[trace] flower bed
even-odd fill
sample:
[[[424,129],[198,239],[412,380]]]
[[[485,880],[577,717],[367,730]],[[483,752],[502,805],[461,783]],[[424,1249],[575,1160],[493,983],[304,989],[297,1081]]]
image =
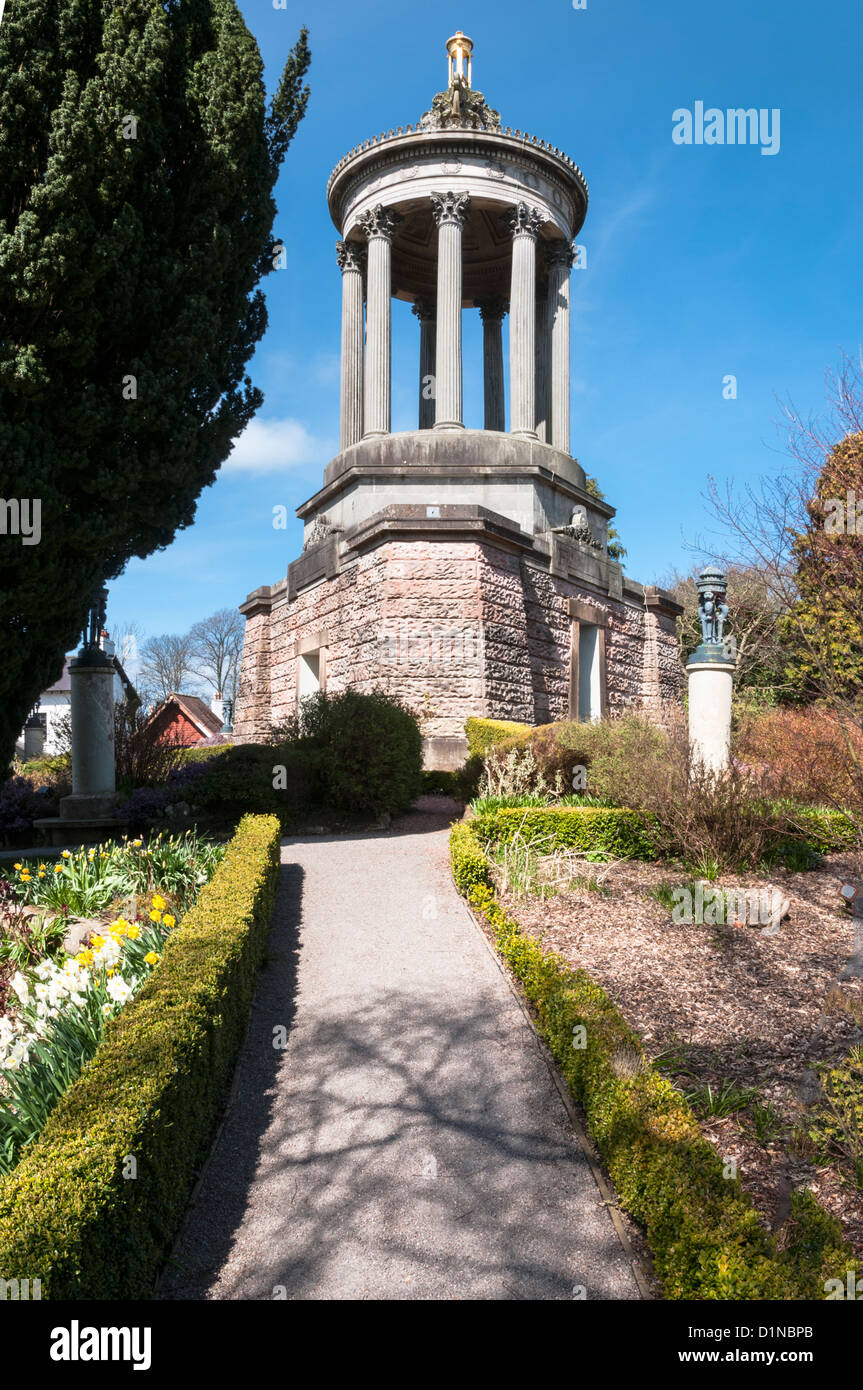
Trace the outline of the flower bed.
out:
[[[679,1091],[648,1062],[641,1039],[603,989],[584,969],[574,969],[562,956],[544,950],[497,901],[482,844],[472,822],[455,827],[450,842],[455,883],[493,933],[498,950],[522,986],[534,1010],[538,1029],[551,1049],[576,1099],[584,1106],[588,1127],[605,1161],[623,1207],[643,1226],[665,1294],[670,1298],[779,1300],[825,1298],[828,1278],[845,1280],[846,1271],[858,1268],[837,1223],[808,1192],[791,1192],[788,1218],[776,1236],[767,1230],[736,1176],[730,1176],[719,1154],[702,1134],[690,1105]]]
[[[54,1108],[42,1133],[0,1185],[0,1279],[40,1278],[43,1298],[134,1299],[152,1297],[155,1276],[181,1222],[196,1169],[205,1152],[246,1026],[256,974],[262,958],[278,875],[280,826],[274,817],[245,817],[218,868],[179,927],[167,936],[161,958],[132,1000],[106,1023],[103,1039],[78,1078]]]

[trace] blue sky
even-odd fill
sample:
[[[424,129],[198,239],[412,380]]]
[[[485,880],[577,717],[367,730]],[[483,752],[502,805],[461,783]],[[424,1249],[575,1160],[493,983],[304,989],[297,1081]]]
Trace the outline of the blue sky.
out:
[[[863,223],[859,62],[863,36],[863,8],[849,0],[727,0],[721,5],[689,5],[669,0],[591,0],[577,11],[570,0],[540,0],[529,6],[506,0],[421,6],[378,0],[287,0],[287,9],[274,9],[273,0],[240,0],[246,20],[261,45],[271,89],[302,22],[310,27],[312,97],[278,184],[276,233],[286,245],[288,264],[265,282],[271,325],[250,366],[266,402],[216,483],[200,499],[196,522],[165,551],[131,564],[110,590],[109,622],[136,622],[146,635],[179,631],[220,607],[236,606],[254,587],[280,579],[302,543],[294,508],[319,488],[323,465],[337,450],[340,278],[324,191],[331,168],[350,147],[373,134],[417,119],[446,82],[445,39],[459,27],[474,39],[474,81],[507,124],[551,140],[581,165],[590,187],[590,207],[579,241],[587,249],[587,269],[573,273],[573,452],[616,507],[629,575],[652,583],[698,559],[687,548],[710,524],[703,496],[707,474],[744,481],[781,467],[777,398],[791,396],[804,413],[823,409],[825,369],[861,346],[860,228]],[[781,149],[768,157],[756,146],[674,144],[671,113],[698,101],[707,107],[780,109]],[[394,304],[394,429],[414,428],[419,327],[405,304]],[[481,426],[479,316],[465,312],[465,423]],[[287,531],[272,528],[273,508],[282,505],[291,517]],[[738,380],[737,400],[723,399],[723,377]]]

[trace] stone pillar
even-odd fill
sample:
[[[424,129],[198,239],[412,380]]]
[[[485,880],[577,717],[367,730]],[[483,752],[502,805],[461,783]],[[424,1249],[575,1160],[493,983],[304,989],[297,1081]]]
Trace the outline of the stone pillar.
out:
[[[706,649],[702,645],[687,661],[689,736],[692,756],[716,773],[725,769],[729,763],[734,662],[723,658],[721,646],[717,655],[698,660],[699,654],[703,657]]]
[[[536,364],[535,385],[536,398],[535,407],[537,437],[544,442],[550,442],[551,433],[550,410],[550,382],[549,378],[550,358],[550,333],[548,307],[548,284],[547,275],[538,273],[536,291],[535,345],[535,360]]]
[[[63,819],[95,819],[109,814],[115,800],[114,687],[114,666],[98,648],[83,648],[70,663],[72,761],[73,794],[60,801],[60,814]]]
[[[509,308],[508,302],[504,296],[492,296],[479,303],[479,310],[483,325],[484,395],[484,430],[505,431],[504,368],[503,364],[502,321]]]
[[[368,237],[367,314],[364,383],[364,436],[375,436],[390,433],[391,424],[391,255],[393,234],[402,217],[393,210],[378,204],[358,219],[358,227]]]
[[[726,601],[726,576],[718,567],[711,565],[701,571],[697,581],[699,612],[703,640],[687,660],[689,727],[690,749],[693,757],[715,773],[720,773],[729,765],[730,752],[733,674],[736,664],[736,641],[723,635],[729,611]]]
[[[437,303],[437,329],[435,387],[435,429],[463,429],[461,312],[462,308],[462,229],[470,203],[470,196],[466,193],[456,194],[448,192],[431,194],[433,213],[438,230]]]
[[[420,430],[433,428],[435,411],[436,331],[436,307],[433,301],[417,300],[411,308],[420,323],[419,409],[419,426]]]
[[[340,448],[344,450],[359,441],[363,433],[363,351],[364,341],[363,304],[363,272],[367,249],[359,243],[338,241],[337,246],[337,258],[342,274],[341,372]]]
[[[23,737],[24,747],[24,761],[41,758],[44,748],[46,729],[35,708],[25,724]]]
[[[511,396],[510,429],[515,434],[536,439],[535,350],[536,240],[543,222],[542,214],[535,208],[531,209],[524,203],[520,203],[503,219],[513,234],[510,339],[510,392]]]
[[[566,453],[570,453],[570,273],[574,258],[574,250],[569,242],[558,238],[546,247],[546,257],[549,267],[548,296],[548,320],[550,335],[550,432],[548,440],[554,447]]]

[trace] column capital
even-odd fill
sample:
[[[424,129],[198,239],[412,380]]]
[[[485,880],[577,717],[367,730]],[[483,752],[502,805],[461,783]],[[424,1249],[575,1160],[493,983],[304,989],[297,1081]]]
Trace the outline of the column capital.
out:
[[[483,322],[501,322],[509,311],[510,305],[509,299],[503,295],[491,295],[477,301],[480,316]]]
[[[339,267],[343,274],[347,271],[356,271],[362,273],[364,269],[367,257],[366,248],[363,243],[352,241],[338,241],[336,245],[336,254]]]
[[[535,240],[546,219],[537,207],[529,208],[525,202],[519,202],[515,207],[502,214],[501,219],[503,225],[515,236],[528,236]]]
[[[568,269],[572,268],[575,258],[575,250],[572,243],[562,238],[556,238],[542,243],[544,258],[548,266],[564,266]]]
[[[412,312],[418,319],[421,323],[435,320],[437,312],[436,302],[434,300],[421,298],[416,300],[411,307]]]
[[[454,223],[461,227],[464,223],[470,206],[470,196],[467,192],[457,194],[451,191],[444,193],[431,193],[430,198],[432,205],[434,219],[438,228],[445,223]]]
[[[391,240],[398,224],[404,220],[401,214],[379,203],[373,208],[368,210],[358,218],[357,225],[366,235],[369,239],[377,237]]]

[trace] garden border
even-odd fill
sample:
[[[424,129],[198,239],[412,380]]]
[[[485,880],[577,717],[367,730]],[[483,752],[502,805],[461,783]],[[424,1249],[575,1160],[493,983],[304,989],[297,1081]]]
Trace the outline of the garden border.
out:
[[[685,1098],[647,1062],[642,1042],[601,987],[584,970],[573,970],[563,958],[544,951],[498,904],[475,821],[456,824],[449,839],[455,884],[473,910],[490,924],[499,953],[523,989],[541,1037],[548,1046],[576,1101],[584,1107],[590,1132],[617,1191],[619,1203],[644,1229],[658,1277],[668,1299],[814,1300],[825,1297],[825,1281],[858,1269],[837,1223],[810,1193],[794,1193],[785,1249],[765,1230],[737,1178],[725,1177],[721,1160],[704,1136]],[[583,1028],[584,1047],[575,1047],[573,1035]]]
[[[98,1050],[52,1112],[41,1135],[0,1186],[0,1279],[39,1279],[44,1299],[150,1299],[156,1277],[181,1224],[198,1165],[206,1155],[247,1025],[257,973],[262,960],[278,882],[281,832],[275,816],[247,816],[241,821],[215,874],[165,945],[163,957],[135,998],[108,1024]],[[129,1176],[129,1158],[135,1158],[136,1176]]]

